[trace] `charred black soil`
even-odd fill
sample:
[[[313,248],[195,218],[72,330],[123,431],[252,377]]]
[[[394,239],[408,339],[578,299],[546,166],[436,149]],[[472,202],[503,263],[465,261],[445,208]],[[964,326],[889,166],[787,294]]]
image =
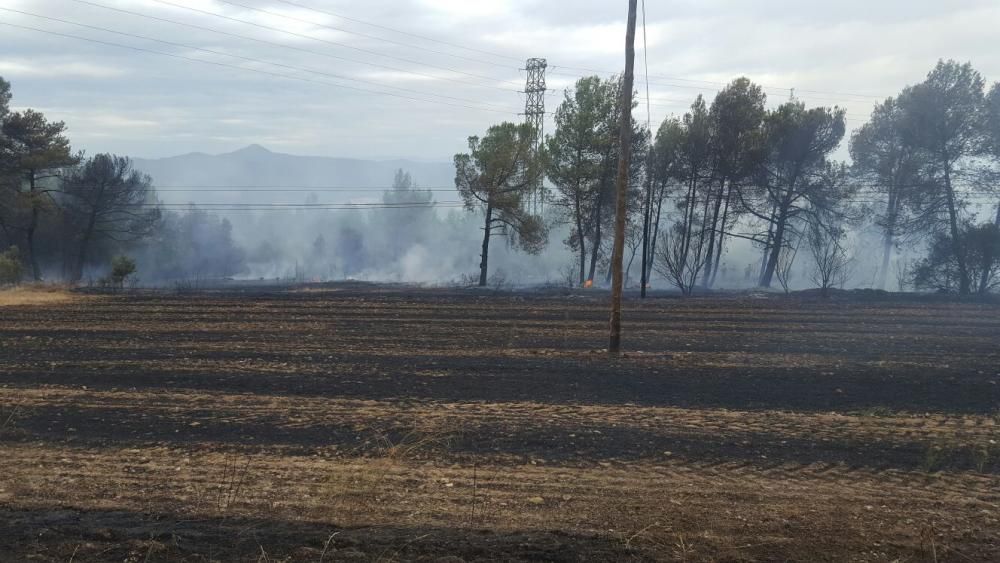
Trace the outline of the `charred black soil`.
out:
[[[610,361],[604,352],[607,311],[600,295],[479,292],[348,285],[295,290],[99,296],[65,303],[0,308],[0,559],[45,561],[432,560],[452,556],[466,560],[1000,560],[1000,305],[929,300],[758,297],[664,298],[626,303],[626,355]]]

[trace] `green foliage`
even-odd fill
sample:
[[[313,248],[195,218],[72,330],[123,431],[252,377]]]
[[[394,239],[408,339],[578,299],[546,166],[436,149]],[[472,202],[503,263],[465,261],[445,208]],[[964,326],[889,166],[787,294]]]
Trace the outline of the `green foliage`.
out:
[[[996,290],[1000,285],[1000,227],[994,224],[965,225],[961,232],[958,251],[967,266],[973,292],[983,294]],[[961,273],[959,269],[955,243],[949,235],[941,233],[934,237],[927,256],[917,264],[913,276],[913,285],[919,289],[926,289],[949,292],[956,292],[961,290]]]
[[[903,139],[921,158],[924,193],[921,198],[920,210],[925,233],[929,234],[947,230],[952,241],[951,249],[958,278],[958,292],[964,294],[970,293],[973,281],[960,232],[963,222],[961,189],[966,186],[963,178],[972,163],[987,154],[986,113],[983,77],[969,64],[950,60],[939,62],[922,83],[906,88],[898,98],[903,113],[902,126]]]
[[[845,110],[838,108],[815,107],[807,109],[801,101],[785,102],[766,116],[764,123],[765,142],[769,155],[769,167],[785,182],[793,182],[806,179],[805,176],[817,169],[822,169],[827,163],[827,157],[840,143],[845,133]]]
[[[9,110],[9,102],[11,98],[10,84],[1,77],[0,78],[0,119],[4,118],[7,114]]]
[[[680,160],[680,151],[685,135],[685,131],[680,120],[675,117],[667,117],[660,126],[657,131],[652,149],[653,153],[653,177],[654,185],[661,184],[665,187],[671,180],[677,177],[678,173],[677,167]]]
[[[556,131],[547,139],[548,158],[546,171],[550,180],[559,190],[558,199],[565,200],[581,195],[592,198],[599,186],[608,161],[617,163],[616,152],[618,122],[617,118],[620,93],[620,78],[604,80],[596,75],[579,79],[572,92],[566,91],[564,100],[555,112]]]
[[[761,145],[761,124],[766,114],[765,106],[766,96],[761,86],[755,84],[744,76],[733,81],[717,94],[710,107],[709,114],[712,130],[712,153],[720,179],[735,181],[740,181],[752,173],[759,164]]]
[[[565,242],[579,257],[579,284],[586,280],[585,266],[589,244],[592,274],[599,258],[603,236],[612,232],[615,192],[615,178],[621,148],[618,136],[622,77],[603,79],[596,75],[578,79],[573,88],[566,91],[564,99],[555,112],[555,132],[546,139],[547,160],[546,177],[555,187],[553,202],[559,220],[569,224],[571,231]],[[633,122],[630,182],[637,185],[641,179],[649,143],[648,131]],[[629,210],[637,210],[640,192],[635,189],[629,191]]]
[[[526,204],[533,189],[540,184],[544,168],[545,157],[543,152],[534,150],[536,133],[530,125],[506,122],[490,127],[483,138],[469,137],[469,153],[457,154],[454,159],[456,171],[455,185],[467,209],[482,211],[484,215],[484,235],[480,279],[480,285],[485,287],[489,240],[493,235],[505,235],[511,245],[530,253],[539,253],[547,241],[547,230],[541,218],[532,214]]]
[[[62,186],[64,215],[72,224],[77,225],[78,248],[69,281],[79,281],[88,260],[102,241],[130,242],[144,238],[153,232],[161,217],[159,209],[147,207],[155,201],[151,178],[133,168],[130,158],[107,154],[99,154],[86,160],[63,178]]]
[[[25,174],[31,173],[38,175],[45,171],[75,165],[80,159],[71,153],[70,143],[65,134],[66,127],[64,122],[49,122],[42,113],[29,109],[22,112],[9,113],[3,121],[3,134],[8,138],[8,161]]]
[[[944,443],[929,446],[925,452],[924,458],[921,464],[921,469],[928,473],[933,473],[939,471],[952,463],[955,455],[955,447],[950,444]]]
[[[760,284],[769,288],[779,261],[780,254],[796,224],[815,222],[818,215],[839,216],[844,214],[844,205],[852,190],[851,185],[844,182],[844,167],[830,161],[829,156],[839,145],[845,133],[845,113],[844,109],[820,107],[807,109],[802,102],[792,101],[781,105],[765,117],[763,128],[765,151],[762,168],[765,178],[759,185],[749,213],[768,222],[768,231],[765,244],[769,254]]]
[[[904,137],[904,121],[906,115],[897,99],[890,98],[875,107],[870,120],[855,131],[851,137],[849,149],[853,160],[853,171],[858,178],[870,182],[875,190],[885,197],[885,205],[876,210],[875,223],[889,238],[890,246],[896,237],[919,232],[924,227],[919,220],[919,207],[922,203],[924,184],[920,177],[922,169],[922,154],[913,148]]]
[[[118,256],[112,259],[110,279],[112,283],[115,287],[122,288],[127,279],[136,272],[136,262],[127,256]]]
[[[990,472],[997,464],[997,460],[1000,455],[1000,447],[993,443],[983,443],[973,444],[943,441],[938,443],[929,445],[921,463],[921,469],[929,474],[950,468],[971,468],[979,472]]]
[[[44,226],[41,215],[55,203],[50,193],[57,191],[55,180],[60,169],[76,164],[79,160],[71,151],[68,138],[64,134],[66,128],[64,122],[50,122],[39,112],[29,109],[22,112],[9,113],[3,117],[0,136],[0,163],[4,168],[0,173],[9,177],[9,182],[16,192],[23,185],[26,189],[15,198],[11,214],[17,227],[24,232],[24,246],[33,279],[37,281],[41,279],[41,270],[35,234]]]
[[[498,213],[514,216],[527,214],[524,205],[529,194],[541,178],[543,171],[544,157],[533,150],[535,133],[530,125],[506,122],[490,127],[483,138],[469,137],[469,153],[455,155],[456,175],[456,186],[467,208],[476,209],[488,206]],[[520,222],[515,217],[511,217],[513,223]]]
[[[572,93],[566,92],[564,101],[557,108],[554,118],[556,127],[554,133],[547,138],[546,145],[548,156],[546,171],[548,180],[555,186],[555,201],[563,218],[572,225],[571,235],[566,242],[571,249],[586,255],[586,242],[593,232],[594,199],[598,189],[601,170],[601,156],[600,143],[610,137],[602,133],[604,115],[608,112],[608,100],[602,87],[603,82],[597,77],[585,77],[578,80]],[[581,268],[579,284],[583,282],[584,273]]]
[[[0,254],[0,286],[11,285],[16,285],[21,281],[23,274],[23,270],[20,258],[19,249],[15,246],[13,246]]]
[[[927,152],[928,156],[943,166],[951,167],[961,158],[983,153],[984,78],[969,64],[950,60],[939,61],[923,82],[905,89],[898,99],[903,112],[903,136],[910,146]]]

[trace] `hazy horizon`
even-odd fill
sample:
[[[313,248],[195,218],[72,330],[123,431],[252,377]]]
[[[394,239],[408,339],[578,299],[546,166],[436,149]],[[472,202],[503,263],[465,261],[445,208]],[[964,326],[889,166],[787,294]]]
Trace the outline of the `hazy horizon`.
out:
[[[127,156],[137,161],[158,161],[193,155],[222,156],[253,151],[260,151],[276,155],[310,158],[318,158],[342,160],[367,161],[384,163],[389,162],[411,162],[416,163],[451,164],[451,158],[414,158],[403,156],[395,156],[389,155],[378,158],[367,158],[360,156],[347,156],[298,153],[280,150],[274,150],[269,147],[259,143],[251,142],[251,143],[229,149],[223,149],[209,152],[205,151],[191,151],[183,153],[169,154],[158,156],[146,156],[138,154],[127,154],[122,156]]]

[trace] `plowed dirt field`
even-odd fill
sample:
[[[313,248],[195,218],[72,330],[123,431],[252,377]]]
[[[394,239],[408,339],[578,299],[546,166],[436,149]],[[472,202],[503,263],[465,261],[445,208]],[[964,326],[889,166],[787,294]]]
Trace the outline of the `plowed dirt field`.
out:
[[[107,295],[53,304],[0,307],[0,560],[5,561],[605,561],[1000,561],[1000,305],[934,301],[732,297],[631,299],[625,304],[626,356],[610,361],[604,353],[607,307],[600,294],[493,293],[344,285],[301,290]]]

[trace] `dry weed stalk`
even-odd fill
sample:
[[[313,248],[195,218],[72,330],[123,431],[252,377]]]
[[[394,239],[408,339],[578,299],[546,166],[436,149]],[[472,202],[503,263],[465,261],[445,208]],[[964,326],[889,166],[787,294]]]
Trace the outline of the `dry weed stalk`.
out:
[[[20,409],[20,404],[15,404],[8,415],[3,421],[0,425],[0,435],[10,426],[11,426],[14,419],[18,413]]]

